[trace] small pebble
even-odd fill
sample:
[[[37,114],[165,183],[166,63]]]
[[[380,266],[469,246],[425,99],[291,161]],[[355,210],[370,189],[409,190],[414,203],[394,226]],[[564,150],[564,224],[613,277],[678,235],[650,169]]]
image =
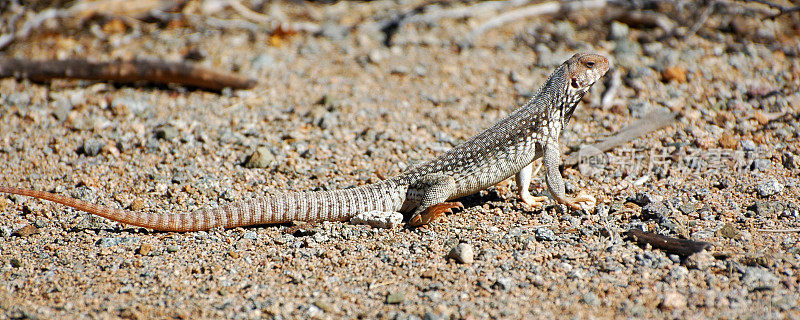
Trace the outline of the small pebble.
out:
[[[653,202],[646,205],[642,208],[642,215],[645,217],[654,217],[660,220],[664,220],[670,217],[671,211],[663,202],[659,201],[660,202]]]
[[[756,149],[756,144],[751,140],[742,140],[740,143],[743,150],[748,152],[757,150]]]
[[[590,292],[583,294],[582,297],[583,302],[590,306],[598,306],[601,304],[601,300],[596,294],[592,292]]]
[[[627,38],[630,30],[629,26],[623,23],[614,20],[611,24],[608,37],[609,40],[619,40]]]
[[[166,248],[166,249],[168,253],[172,253],[176,252],[180,250],[180,246],[176,245],[168,245]]]
[[[539,241],[554,241],[558,240],[558,236],[551,230],[548,228],[543,227],[541,228],[537,228],[535,231],[535,239]]]
[[[726,133],[722,135],[722,136],[718,141],[721,147],[729,149],[735,149],[738,144],[738,142],[734,136],[728,133]]]
[[[705,250],[694,254],[687,257],[683,262],[686,267],[690,269],[705,270],[712,266],[715,260],[712,254]]]
[[[767,270],[761,267],[746,267],[744,274],[742,278],[742,283],[752,291],[771,290],[775,288],[779,283],[780,279],[776,276]]]
[[[798,166],[797,162],[797,157],[793,154],[789,152],[784,152],[782,159],[782,164],[785,168],[789,170],[793,170],[797,168]]]
[[[765,171],[771,168],[772,164],[771,160],[767,159],[754,159],[751,165],[751,170]]]
[[[327,313],[331,313],[335,311],[335,306],[327,302],[319,300],[313,301],[313,305],[317,307],[323,311]]]
[[[659,306],[662,310],[669,311],[679,309],[686,307],[687,303],[686,297],[680,293],[674,292],[669,292],[664,294],[661,302]]]
[[[121,238],[113,237],[106,237],[108,238],[103,238],[98,241],[97,244],[102,247],[111,247],[119,245],[122,241],[122,239]]]
[[[388,304],[399,304],[403,302],[405,298],[405,294],[403,292],[395,291],[391,291],[393,292],[389,292],[386,296],[385,303]]]
[[[248,159],[245,163],[245,168],[268,168],[275,160],[275,156],[269,148],[265,147],[259,147]]]
[[[143,210],[145,208],[145,204],[143,200],[138,198],[134,200],[133,201],[130,206],[130,210],[137,211]]]
[[[686,69],[680,66],[674,66],[665,68],[662,74],[663,79],[668,82],[670,81],[674,81],[679,83],[683,83],[687,81]]]
[[[243,234],[243,238],[249,240],[256,240],[258,239],[258,235],[256,232],[252,231],[248,231]]]
[[[756,186],[757,192],[760,197],[768,197],[782,192],[785,186],[777,181],[777,180],[773,179],[761,183]]]
[[[90,138],[84,141],[80,151],[83,154],[89,156],[94,156],[98,155],[106,144],[104,141],[98,139]]]
[[[170,141],[176,139],[178,136],[178,131],[174,126],[168,125],[162,125],[158,127],[157,127],[154,132],[157,139],[166,140]]]
[[[751,212],[757,216],[765,217],[769,217],[773,216],[777,214],[777,210],[779,210],[777,203],[769,201],[756,201],[755,203],[746,208],[750,212]],[[748,214],[751,216],[753,214]]]
[[[459,243],[451,249],[452,250],[448,253],[448,257],[453,259],[457,262],[463,264],[470,264],[474,262],[474,253],[473,249],[471,245],[467,243]]]
[[[508,277],[501,277],[496,280],[496,281],[492,286],[492,288],[501,290],[505,291],[510,290],[514,286],[514,282],[512,278]]]
[[[29,224],[13,232],[12,235],[18,236],[21,237],[25,237],[38,233],[38,229],[34,226],[30,224]]]
[[[689,203],[685,203],[678,206],[678,210],[685,215],[689,215],[694,213],[696,212],[696,208],[694,204]]]
[[[138,254],[146,256],[153,252],[154,251],[154,247],[150,244],[145,243],[145,244],[140,245],[140,246],[137,250]]]
[[[19,259],[15,258],[11,258],[10,261],[11,266],[15,268],[18,268],[22,266],[22,262]]]
[[[727,223],[717,232],[719,236],[720,236],[731,239],[735,239],[738,235],[739,233],[735,225],[730,223]]]

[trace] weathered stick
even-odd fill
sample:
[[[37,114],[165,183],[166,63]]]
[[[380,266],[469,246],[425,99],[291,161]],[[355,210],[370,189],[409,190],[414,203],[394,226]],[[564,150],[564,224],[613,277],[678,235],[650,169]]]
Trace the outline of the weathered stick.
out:
[[[471,37],[473,38],[484,33],[489,30],[508,23],[512,21],[529,17],[557,13],[564,11],[570,11],[580,9],[593,9],[605,7],[609,1],[605,0],[579,0],[570,2],[554,1],[546,2],[533,5],[506,12],[495,17],[475,28],[471,32]]]
[[[148,82],[158,84],[172,83],[217,91],[227,87],[235,89],[248,89],[254,87],[257,81],[233,74],[220,72],[200,67],[190,63],[142,60],[138,60],[107,62],[91,62],[84,59],[48,60],[0,59],[0,78],[11,77],[28,79],[36,81],[47,81],[57,78],[63,78],[108,81],[123,83]]]
[[[795,228],[797,229],[757,229],[758,232],[775,233],[789,233],[800,232],[800,228]]]
[[[277,19],[261,13],[256,12],[247,7],[237,0],[228,0],[227,4],[244,18],[258,24],[270,26],[274,29],[282,25],[284,29],[300,31],[311,33],[317,33],[321,31],[322,27],[317,24],[309,22],[291,23],[281,21],[281,19]]]
[[[564,165],[568,167],[578,164],[581,158],[589,158],[613,149],[625,143],[651,132],[662,128],[672,124],[675,120],[675,114],[671,112],[661,111],[654,111],[637,121],[619,131],[617,134],[601,142],[595,144],[588,148],[575,152],[570,153],[564,160]]]
[[[676,254],[680,256],[689,256],[693,254],[707,249],[711,247],[711,243],[682,239],[673,238],[657,234],[636,229],[630,229],[627,233],[628,238],[642,246],[649,244],[652,248],[661,250],[671,254]]]

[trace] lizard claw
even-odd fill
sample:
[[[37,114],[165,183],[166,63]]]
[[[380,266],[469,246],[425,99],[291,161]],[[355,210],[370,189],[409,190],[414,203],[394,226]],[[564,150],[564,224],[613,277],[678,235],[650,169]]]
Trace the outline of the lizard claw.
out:
[[[464,208],[463,204],[459,202],[446,202],[433,205],[427,208],[422,212],[413,216],[409,221],[409,226],[417,227],[423,225],[428,224],[434,220],[448,213],[452,213],[452,209],[456,208],[460,209]]]
[[[544,206],[544,202],[547,200],[547,196],[532,196],[529,194],[523,194],[525,195],[521,195],[521,200],[532,208],[534,209],[538,209]]]
[[[583,191],[581,191],[576,197],[565,200],[565,204],[571,208],[575,210],[583,210],[589,212],[591,212],[596,206],[597,201],[596,201],[595,197]]]

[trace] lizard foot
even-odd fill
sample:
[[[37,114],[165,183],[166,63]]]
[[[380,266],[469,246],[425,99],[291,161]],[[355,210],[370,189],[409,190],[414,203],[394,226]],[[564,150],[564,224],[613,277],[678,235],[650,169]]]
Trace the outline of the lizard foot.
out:
[[[530,194],[526,194],[521,196],[521,200],[532,208],[534,209],[538,209],[544,206],[544,202],[548,199],[546,196],[531,196]]]
[[[464,208],[463,204],[459,202],[443,202],[429,207],[422,212],[412,217],[409,221],[409,226],[417,227],[423,225],[428,224],[434,220],[448,213],[452,213],[452,209],[457,208]]]
[[[595,209],[596,201],[595,197],[589,194],[582,191],[576,197],[572,198],[568,198],[564,200],[564,204],[575,210],[583,210],[589,212]]]

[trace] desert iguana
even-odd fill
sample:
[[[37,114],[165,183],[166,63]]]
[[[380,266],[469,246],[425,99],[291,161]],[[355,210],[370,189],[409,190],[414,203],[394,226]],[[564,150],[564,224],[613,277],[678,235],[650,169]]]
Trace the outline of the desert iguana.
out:
[[[557,68],[533,97],[527,103],[487,129],[433,160],[411,168],[397,176],[377,183],[341,190],[277,194],[183,214],[136,212],[102,206],[53,193],[0,186],[0,192],[45,199],[126,224],[164,231],[188,231],[205,230],[218,227],[230,228],[240,226],[289,222],[293,220],[308,221],[346,220],[362,212],[373,210],[412,213],[408,224],[414,226],[426,224],[461,204],[447,201],[468,195],[494,185],[515,174],[521,200],[530,205],[539,207],[546,197],[532,197],[527,189],[533,176],[542,165],[545,169],[546,183],[555,200],[577,210],[582,203],[593,207],[595,199],[586,193],[570,199],[566,196],[564,183],[559,170],[561,155],[558,138],[580,100],[593,84],[609,70],[609,61],[599,54],[576,54]],[[543,162],[534,170],[533,162],[540,158]]]

